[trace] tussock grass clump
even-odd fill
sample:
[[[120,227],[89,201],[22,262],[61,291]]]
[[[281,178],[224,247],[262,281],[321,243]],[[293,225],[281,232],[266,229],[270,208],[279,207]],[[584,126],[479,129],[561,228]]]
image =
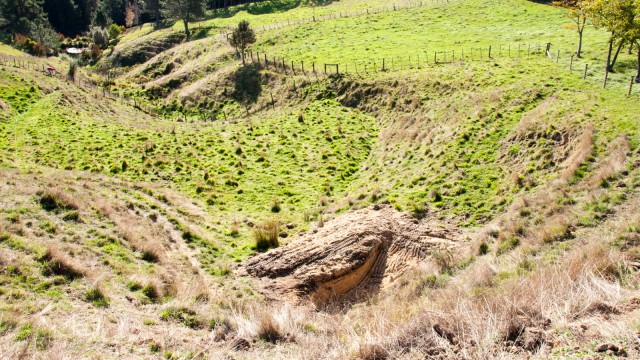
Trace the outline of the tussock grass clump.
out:
[[[388,351],[378,344],[364,344],[359,346],[358,354],[356,359],[367,360],[385,360],[389,358],[389,354]]]
[[[542,229],[541,237],[542,243],[551,243],[564,240],[569,239],[573,236],[572,233],[571,226],[567,222],[562,220],[559,220],[550,224],[546,227]]]
[[[151,282],[144,285],[141,289],[142,294],[146,296],[147,298],[153,302],[158,302],[162,297],[163,292],[155,283]]]
[[[275,248],[279,246],[278,236],[281,226],[279,221],[275,220],[269,220],[257,225],[254,230],[255,248],[260,251],[265,251],[271,248]]]
[[[49,247],[43,255],[38,260],[43,266],[43,274],[46,276],[58,275],[67,278],[68,280],[72,280],[86,276],[85,271],[80,268],[80,267],[54,247]]]
[[[62,218],[65,221],[69,221],[80,222],[81,220],[79,214],[77,210],[73,210],[64,214]]]
[[[514,249],[520,245],[520,239],[514,235],[509,235],[504,238],[500,244],[497,249],[497,255],[501,255],[510,251]]]
[[[280,341],[284,340],[284,335],[281,330],[280,327],[270,314],[263,314],[260,319],[257,335],[259,339],[272,343],[276,343]]]
[[[95,286],[86,292],[85,299],[86,301],[91,303],[97,307],[109,307],[109,300],[101,288],[97,286]]]
[[[78,210],[79,206],[74,200],[65,193],[60,190],[48,189],[43,191],[39,191],[36,195],[39,197],[38,202],[43,209],[47,211],[57,211],[64,210],[62,211]]]
[[[200,329],[204,327],[203,321],[199,318],[194,310],[184,307],[170,307],[163,310],[161,314],[160,319],[164,321],[176,321],[183,324],[188,327],[194,329]]]
[[[142,260],[153,263],[157,263],[160,262],[161,257],[161,253],[157,249],[150,246],[141,246],[138,250],[140,251]]]
[[[15,339],[17,341],[27,341],[31,340],[34,342],[36,349],[42,351],[48,349],[53,339],[53,335],[51,331],[47,329],[39,328],[35,327],[32,323],[28,322],[21,326]]]

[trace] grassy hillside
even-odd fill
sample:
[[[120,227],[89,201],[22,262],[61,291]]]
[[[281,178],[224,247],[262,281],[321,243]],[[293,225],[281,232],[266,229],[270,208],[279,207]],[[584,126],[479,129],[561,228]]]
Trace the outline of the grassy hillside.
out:
[[[493,46],[494,57],[359,74],[314,76],[253,64],[243,68],[233,49],[215,29],[247,18],[256,26],[381,6],[387,2],[344,0],[312,8],[296,1],[262,2],[211,14],[196,39],[184,43],[176,27],[154,31],[149,24],[128,31],[111,54],[106,53],[96,66],[83,69],[82,78],[131,99],[110,98],[39,71],[0,65],[0,352],[0,358],[27,354],[35,357],[220,358],[372,359],[377,358],[573,358],[599,356],[598,345],[611,343],[610,354],[638,356],[640,247],[637,216],[640,193],[640,114],[637,96],[626,97],[624,78],[632,72],[632,56],[625,54],[608,90],[599,83],[606,33],[588,28],[584,56],[572,73],[565,62],[576,36],[564,28],[563,10],[527,1],[449,1],[396,11],[334,19],[261,32],[252,50],[297,61],[345,63],[422,54]],[[236,265],[257,252],[256,234],[267,221],[283,245],[349,211],[385,202],[414,215],[416,222],[454,230],[463,238],[452,251],[434,250],[421,265],[366,301],[337,309],[316,309],[261,299],[257,280],[235,274]],[[498,46],[548,42],[563,50],[559,64],[543,56],[509,55]],[[594,65],[588,81],[583,81],[577,69],[586,62]],[[29,59],[4,45],[0,53]],[[48,59],[60,69],[67,67],[64,59]],[[117,76],[106,83],[106,71]]]

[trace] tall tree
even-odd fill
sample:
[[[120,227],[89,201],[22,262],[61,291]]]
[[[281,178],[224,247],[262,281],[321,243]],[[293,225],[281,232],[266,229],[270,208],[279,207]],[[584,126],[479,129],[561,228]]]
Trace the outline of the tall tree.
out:
[[[567,18],[571,19],[573,23],[567,26],[569,28],[577,31],[579,37],[578,46],[576,56],[580,59],[582,50],[583,38],[584,31],[587,23],[587,17],[588,17],[586,5],[584,0],[564,0],[560,1],[554,1],[554,5],[561,6],[567,9]]]
[[[248,21],[244,20],[239,22],[238,26],[234,30],[230,40],[230,44],[240,50],[241,55],[243,64],[244,65],[246,64],[245,59],[245,51],[247,46],[253,43],[255,43],[256,39],[254,31],[251,28]]]
[[[620,51],[626,42],[633,41],[633,37],[637,4],[637,0],[585,0],[588,14],[592,17],[595,27],[607,29],[610,33],[609,45],[606,70],[612,73]],[[613,49],[617,44],[617,49],[614,55]]]
[[[182,20],[184,24],[185,32],[188,40],[191,35],[189,28],[189,22],[201,18],[205,15],[205,0],[166,0],[162,2],[164,15],[168,18]]]
[[[25,35],[31,35],[37,23],[38,24],[47,23],[47,16],[43,9],[43,0],[0,0],[0,17],[3,21],[0,25],[0,29],[9,33],[14,34],[19,33]]]

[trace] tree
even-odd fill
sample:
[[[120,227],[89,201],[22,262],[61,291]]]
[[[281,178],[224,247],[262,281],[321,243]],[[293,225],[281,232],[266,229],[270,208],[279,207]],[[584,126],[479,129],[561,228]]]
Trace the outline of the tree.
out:
[[[585,0],[588,14],[592,17],[594,25],[598,28],[605,28],[611,33],[609,41],[609,45],[606,70],[609,72],[613,72],[615,64],[621,49],[627,41],[635,41],[634,37],[637,29],[636,20],[637,0]],[[613,48],[617,43],[617,50],[613,55]]]
[[[569,28],[577,31],[579,38],[578,46],[576,54],[577,57],[580,58],[582,49],[584,29],[585,29],[587,22],[587,8],[584,0],[563,0],[561,1],[555,1],[554,3],[555,5],[563,7],[567,9],[567,18],[571,19],[573,23],[567,26]]]
[[[246,47],[250,44],[255,43],[256,39],[254,31],[251,28],[248,21],[244,20],[243,19],[233,31],[230,41],[230,44],[235,47],[240,49],[243,65],[246,65],[245,60],[245,53]]]
[[[164,15],[168,18],[182,20],[184,24],[185,32],[187,39],[189,39],[191,35],[189,28],[189,22],[202,17],[205,15],[205,4],[204,0],[166,0],[162,2]]]
[[[42,24],[47,22],[47,16],[43,9],[43,4],[42,0],[0,0],[0,24],[0,29],[11,34],[18,34],[31,35],[37,24]]]

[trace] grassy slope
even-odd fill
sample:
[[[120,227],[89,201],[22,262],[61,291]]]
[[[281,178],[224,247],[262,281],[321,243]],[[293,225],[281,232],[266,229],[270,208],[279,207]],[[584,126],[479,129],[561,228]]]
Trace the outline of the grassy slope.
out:
[[[292,90],[289,83],[264,85],[280,98],[275,110],[262,109],[250,117],[227,122],[177,121],[151,117],[127,105],[100,98],[57,80],[28,70],[0,69],[0,133],[0,165],[3,169],[3,207],[0,225],[2,323],[0,338],[15,355],[26,339],[16,341],[27,324],[36,321],[59,352],[107,351],[122,350],[135,357],[160,356],[152,341],[161,341],[162,351],[174,350],[186,358],[202,348],[198,340],[209,343],[204,349],[214,352],[224,345],[210,345],[207,329],[189,329],[185,320],[167,324],[158,319],[165,308],[175,305],[196,309],[203,322],[218,313],[232,321],[240,336],[255,338],[261,319],[243,304],[228,305],[229,298],[252,295],[242,280],[229,277],[229,262],[240,261],[252,253],[251,229],[241,223],[245,218],[266,219],[274,216],[297,227],[288,234],[307,229],[304,212],[339,211],[385,200],[404,210],[428,212],[455,225],[473,227],[489,223],[488,232],[480,231],[468,248],[471,255],[438,275],[443,290],[424,290],[420,282],[430,280],[426,273],[406,281],[409,285],[374,307],[357,307],[334,323],[314,314],[297,315],[290,328],[298,334],[298,343],[274,347],[260,342],[252,352],[232,356],[279,358],[284,353],[311,358],[328,353],[337,359],[353,355],[353,346],[369,341],[387,341],[371,334],[386,334],[425,309],[459,321],[460,329],[470,325],[456,309],[442,308],[441,304],[517,303],[509,291],[530,283],[549,266],[563,266],[566,259],[590,245],[604,246],[609,253],[634,247],[634,215],[638,189],[637,150],[640,143],[638,105],[615,90],[604,92],[545,59],[500,59],[490,62],[468,62],[379,75],[366,79],[327,79]],[[189,264],[202,270],[201,281],[220,291],[203,301],[198,289],[168,292],[163,304],[155,304],[137,289],[128,294],[130,278],[167,283],[190,283]],[[90,275],[80,280],[48,279],[38,259],[49,244],[59,246],[81,265],[108,276],[101,278]],[[79,199],[81,223],[65,220],[65,213],[47,212],[38,205],[37,191],[53,186]],[[573,352],[572,312],[553,312],[567,308],[569,292],[559,292],[557,303],[538,305],[545,316],[566,319],[557,324],[562,349]],[[81,320],[89,333],[99,326],[92,321],[106,316],[109,330],[94,337],[80,336],[69,327],[47,335],[47,321],[58,322],[81,309],[89,314]],[[524,8],[539,13],[526,34],[534,37],[550,28],[546,21],[555,10],[519,0],[497,12],[505,19]],[[358,29],[376,23],[362,17],[316,24],[326,31],[350,22],[360,26],[336,29],[369,41],[353,47],[374,46],[373,38]],[[111,308],[103,310],[86,303],[85,295],[99,279],[111,301]],[[269,33],[288,40],[287,55],[302,53],[307,42],[292,37],[297,29]],[[469,0],[471,16],[461,9],[446,16],[474,18],[498,5]],[[395,51],[393,44],[408,37],[411,45],[422,40],[399,30],[386,42],[377,43],[378,51]],[[597,299],[622,302],[623,295],[580,293],[578,307]],[[163,250],[159,264],[144,260],[141,242]],[[174,50],[150,69],[162,68],[168,59],[189,57],[189,43]],[[486,338],[473,338],[475,342],[494,341],[500,329],[475,329]],[[55,305],[54,315],[42,322],[40,312],[49,302]],[[161,333],[165,325],[187,342],[182,344]],[[476,258],[478,240],[489,244],[489,254]],[[446,10],[411,9],[423,17]],[[512,35],[509,27],[493,31],[495,38]],[[477,316],[491,318],[497,314],[478,307]],[[133,312],[125,294],[142,302]],[[141,347],[130,347],[130,332],[136,334]],[[154,233],[159,226],[150,220],[155,212],[164,234]],[[271,212],[274,199],[281,204],[280,214]],[[468,32],[492,31],[487,23]],[[199,60],[199,54],[183,62],[191,67]],[[137,241],[131,234],[157,234]],[[557,15],[549,22],[555,26],[565,22]],[[476,355],[496,354],[483,346]],[[358,53],[344,44],[346,57]],[[559,37],[570,45],[571,32]],[[635,285],[624,282],[626,291],[633,291]],[[455,303],[446,295],[458,291]],[[113,346],[107,333],[118,336]],[[392,304],[412,304],[399,310]],[[614,281],[627,279],[614,272]],[[386,321],[370,322],[382,314]],[[384,322],[393,329],[375,327]],[[60,339],[73,339],[66,347]],[[475,279],[486,272],[489,279]],[[382,13],[379,21],[391,21]],[[16,266],[24,276],[14,274]],[[207,76],[205,69],[196,78]]]
[[[340,63],[354,71],[356,60],[361,70],[364,62],[370,65],[377,59],[377,66],[381,68],[381,58],[386,58],[386,66],[391,67],[391,57],[402,57],[406,68],[410,54],[415,65],[419,55],[421,62],[433,62],[434,51],[455,51],[457,59],[465,52],[465,57],[486,58],[491,45],[493,57],[507,57],[511,46],[511,57],[526,56],[529,44],[535,48],[551,42],[553,55],[560,49],[562,64],[567,68],[571,54],[577,46],[577,35],[575,31],[563,28],[571,21],[564,17],[565,10],[524,0],[500,1],[467,0],[441,5],[308,24],[271,31],[260,37],[255,49],[271,55],[308,63]],[[583,59],[574,63],[576,73],[583,69],[585,63],[589,63],[594,77],[600,82],[604,76],[603,62],[606,57],[608,34],[602,30],[597,30],[590,26],[585,32]],[[626,75],[612,75],[611,80],[624,88],[633,72],[637,57],[622,52],[618,69]],[[395,66],[399,68],[399,59],[395,59]]]

